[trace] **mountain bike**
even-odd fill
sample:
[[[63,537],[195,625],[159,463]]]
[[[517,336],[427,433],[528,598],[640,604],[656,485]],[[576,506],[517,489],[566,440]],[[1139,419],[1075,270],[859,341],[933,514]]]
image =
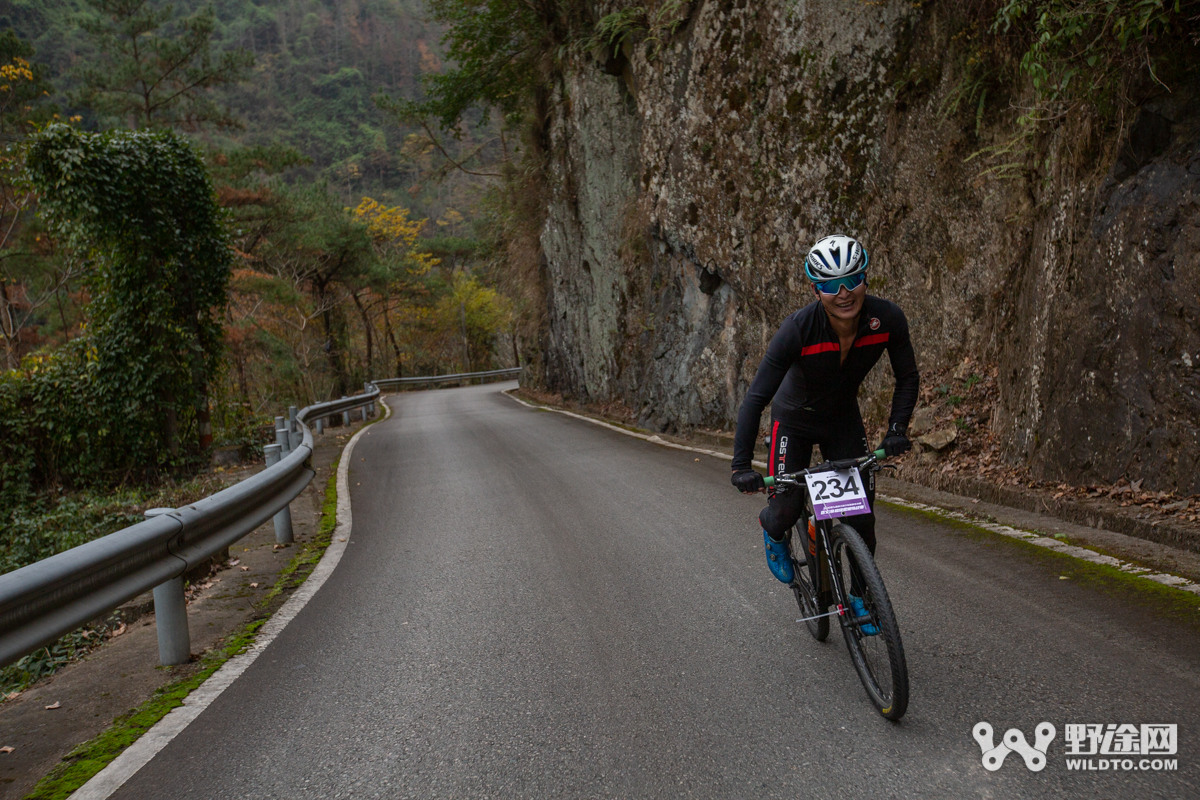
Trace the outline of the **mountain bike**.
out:
[[[795,578],[791,585],[808,631],[819,642],[828,637],[830,617],[837,617],[853,664],[874,707],[889,720],[900,720],[907,708],[909,692],[907,668],[898,624],[881,575],[867,546],[858,533],[840,518],[869,511],[861,472],[878,472],[885,451],[879,450],[864,457],[827,462],[798,472],[765,478],[767,486],[780,491],[806,491],[806,512],[796,527],[788,531]],[[856,617],[851,609],[850,594],[862,600],[867,614]]]

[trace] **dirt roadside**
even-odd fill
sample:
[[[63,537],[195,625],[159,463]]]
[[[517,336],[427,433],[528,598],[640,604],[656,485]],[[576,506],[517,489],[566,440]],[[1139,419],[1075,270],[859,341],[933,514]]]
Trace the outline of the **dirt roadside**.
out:
[[[312,462],[316,475],[307,488],[291,504],[295,545],[276,546],[273,525],[270,521],[230,547],[230,557],[218,572],[189,586],[188,616],[193,662],[174,667],[158,667],[157,636],[149,593],[125,605],[136,619],[121,633],[87,656],[28,688],[17,697],[0,704],[0,747],[12,747],[12,751],[0,755],[0,800],[24,798],[44,776],[78,746],[105,731],[117,717],[126,714],[154,696],[156,690],[196,674],[201,669],[199,658],[254,620],[270,616],[289,596],[293,587],[267,598],[300,546],[312,539],[319,529],[326,485],[333,465],[346,442],[363,424],[360,420],[349,427],[332,428],[316,439]],[[230,472],[238,481],[262,469],[261,464]]]
[[[1200,583],[1200,525],[1185,519],[1166,519],[1156,513],[1153,526],[1146,521],[1149,512],[1137,505],[1125,508],[1105,497],[1055,497],[1046,491],[1015,484],[990,485],[985,478],[949,480],[949,476],[918,468],[914,454],[903,457],[911,463],[909,469],[900,468],[900,478],[880,475],[878,493],[959,512],[985,522],[992,522],[1034,532],[1118,558],[1156,571],[1172,574]],[[528,403],[571,411],[644,435],[653,435],[666,442],[732,453],[733,437],[729,432],[696,430],[686,435],[657,433],[636,427],[634,413],[620,405],[568,404],[559,396],[521,388],[511,393]],[[928,479],[924,483],[904,478]]]

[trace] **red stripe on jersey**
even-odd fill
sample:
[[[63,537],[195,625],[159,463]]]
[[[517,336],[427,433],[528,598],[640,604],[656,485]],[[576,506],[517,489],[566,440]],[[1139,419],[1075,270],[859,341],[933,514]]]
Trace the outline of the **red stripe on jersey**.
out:
[[[889,333],[885,332],[866,336],[860,338],[855,342],[854,347],[860,347],[886,343],[889,339]]]
[[[802,348],[801,355],[805,356],[818,354],[823,352],[834,351],[840,351],[840,345],[835,342],[825,342],[817,344],[806,346]]]
[[[777,438],[779,423],[777,419],[773,424],[772,428],[770,450],[769,459],[768,474],[773,476],[775,473],[775,456],[777,444]]]

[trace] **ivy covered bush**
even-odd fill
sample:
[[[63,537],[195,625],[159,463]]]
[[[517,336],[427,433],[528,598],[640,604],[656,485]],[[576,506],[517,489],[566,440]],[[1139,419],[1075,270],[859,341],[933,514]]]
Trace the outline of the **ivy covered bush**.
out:
[[[20,368],[0,376],[0,513],[27,501],[32,493],[52,487],[101,487],[155,479],[180,468],[200,452],[200,424],[207,416],[209,386],[219,366],[221,327],[231,260],[226,228],[202,160],[185,139],[171,132],[117,131],[95,134],[56,124],[34,136],[26,161],[42,214],[58,239],[85,265],[90,302],[84,335],[50,354],[27,357]]]

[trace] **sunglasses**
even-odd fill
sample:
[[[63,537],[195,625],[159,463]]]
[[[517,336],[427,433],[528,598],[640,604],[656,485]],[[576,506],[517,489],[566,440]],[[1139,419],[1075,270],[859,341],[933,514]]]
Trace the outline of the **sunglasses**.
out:
[[[821,282],[814,283],[818,290],[823,294],[834,295],[838,294],[841,288],[845,287],[848,291],[852,291],[865,283],[866,278],[864,272],[854,275]]]

